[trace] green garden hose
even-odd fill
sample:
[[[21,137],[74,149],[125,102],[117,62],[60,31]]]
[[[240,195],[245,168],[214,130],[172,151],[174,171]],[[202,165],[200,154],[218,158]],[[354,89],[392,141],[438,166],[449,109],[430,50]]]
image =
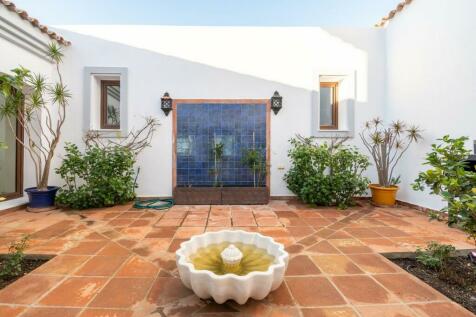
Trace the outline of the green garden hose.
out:
[[[163,210],[171,208],[175,203],[173,199],[151,199],[147,200],[138,200],[134,203],[133,207],[137,209],[148,209]],[[137,171],[136,176],[134,182],[134,188],[138,187],[137,186],[137,179],[140,172],[140,166]]]
[[[172,199],[150,199],[148,200],[138,200],[134,203],[133,207],[137,209],[149,209],[162,210],[171,208],[174,204],[174,200]]]

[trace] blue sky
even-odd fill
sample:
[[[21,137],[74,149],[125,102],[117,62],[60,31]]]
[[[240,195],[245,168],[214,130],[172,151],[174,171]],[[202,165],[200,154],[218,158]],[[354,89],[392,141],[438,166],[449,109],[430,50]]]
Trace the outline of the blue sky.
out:
[[[50,25],[79,24],[150,24],[173,25],[236,25],[265,26],[342,26],[365,27],[371,26],[397,5],[400,0],[15,0],[14,2],[19,8],[27,10],[31,16],[38,18],[42,23]]]

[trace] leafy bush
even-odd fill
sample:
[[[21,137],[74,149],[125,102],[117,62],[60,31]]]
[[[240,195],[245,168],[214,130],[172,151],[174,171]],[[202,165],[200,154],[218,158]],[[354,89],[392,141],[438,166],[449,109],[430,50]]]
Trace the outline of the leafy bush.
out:
[[[77,146],[73,144],[65,145],[66,155],[61,165],[56,171],[66,183],[57,196],[57,202],[62,205],[77,209],[94,208],[122,204],[135,198],[134,166],[135,160],[134,155],[132,151],[122,146],[112,146],[108,148],[101,148],[94,146],[87,148],[84,154],[80,152]]]
[[[325,206],[336,205],[342,208],[346,208],[353,203],[353,197],[361,195],[366,191],[369,181],[367,178],[362,176],[363,171],[370,165],[368,158],[360,153],[353,147],[325,143],[321,144],[314,144],[314,138],[294,138],[290,140],[291,146],[288,156],[291,160],[291,167],[284,177],[289,189],[305,202]]]
[[[24,257],[24,251],[28,246],[28,242],[29,236],[25,236],[19,241],[13,241],[9,247],[9,252],[2,264],[0,268],[0,277],[4,277],[17,276],[21,275],[22,271],[22,264]]]
[[[465,147],[465,142],[469,138],[463,137],[453,139],[446,135],[440,140],[442,144],[432,144],[432,151],[426,155],[425,164],[430,166],[431,168],[424,172],[419,173],[418,177],[413,185],[413,190],[423,190],[426,188],[430,189],[431,194],[439,195],[447,202],[447,206],[437,213],[431,213],[431,217],[437,219],[441,220],[445,219],[449,225],[459,225],[468,233],[470,237],[476,241],[476,173],[465,170],[466,165],[465,161],[470,153]]]
[[[416,252],[416,260],[420,263],[429,268],[437,270],[442,270],[448,260],[456,249],[454,246],[450,245],[440,244],[436,242],[432,241],[427,246],[424,250],[418,248]]]

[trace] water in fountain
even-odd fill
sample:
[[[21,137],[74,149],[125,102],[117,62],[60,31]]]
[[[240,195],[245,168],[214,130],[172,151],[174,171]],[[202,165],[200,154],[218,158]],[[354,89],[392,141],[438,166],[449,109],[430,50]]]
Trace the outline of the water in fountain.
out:
[[[268,254],[266,250],[251,244],[245,244],[237,242],[232,244],[241,252],[240,260],[235,263],[232,261],[227,263],[226,256],[235,256],[236,252],[230,242],[224,242],[222,243],[214,244],[198,249],[196,253],[192,254],[189,259],[196,270],[208,270],[213,272],[218,275],[223,275],[229,273],[240,275],[245,275],[254,271],[266,271],[270,265],[274,263],[275,259],[272,255]]]

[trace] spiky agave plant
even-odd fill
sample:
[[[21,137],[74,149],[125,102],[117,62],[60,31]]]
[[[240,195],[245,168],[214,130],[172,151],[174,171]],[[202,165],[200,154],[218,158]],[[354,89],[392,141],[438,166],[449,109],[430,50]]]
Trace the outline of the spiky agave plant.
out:
[[[59,66],[62,62],[63,55],[61,47],[55,43],[51,43],[48,47],[47,55],[56,66],[57,82],[50,84],[43,75],[33,73],[29,70],[21,66],[12,70],[12,74],[5,74],[0,77],[0,93],[4,96],[5,102],[0,107],[0,117],[5,119],[15,135],[15,120],[19,123],[25,132],[25,140],[17,138],[17,142],[25,148],[34,164],[36,182],[38,190],[47,190],[49,174],[52,160],[61,135],[61,130],[66,118],[66,109],[71,95],[63,81]]]
[[[380,118],[375,118],[365,123],[364,129],[359,134],[362,141],[370,153],[375,163],[378,174],[379,186],[388,187],[394,185],[400,177],[394,177],[395,168],[405,152],[409,149],[410,145],[417,142],[422,139],[421,131],[419,127],[413,125],[409,126],[404,121],[395,121],[386,127]]]

